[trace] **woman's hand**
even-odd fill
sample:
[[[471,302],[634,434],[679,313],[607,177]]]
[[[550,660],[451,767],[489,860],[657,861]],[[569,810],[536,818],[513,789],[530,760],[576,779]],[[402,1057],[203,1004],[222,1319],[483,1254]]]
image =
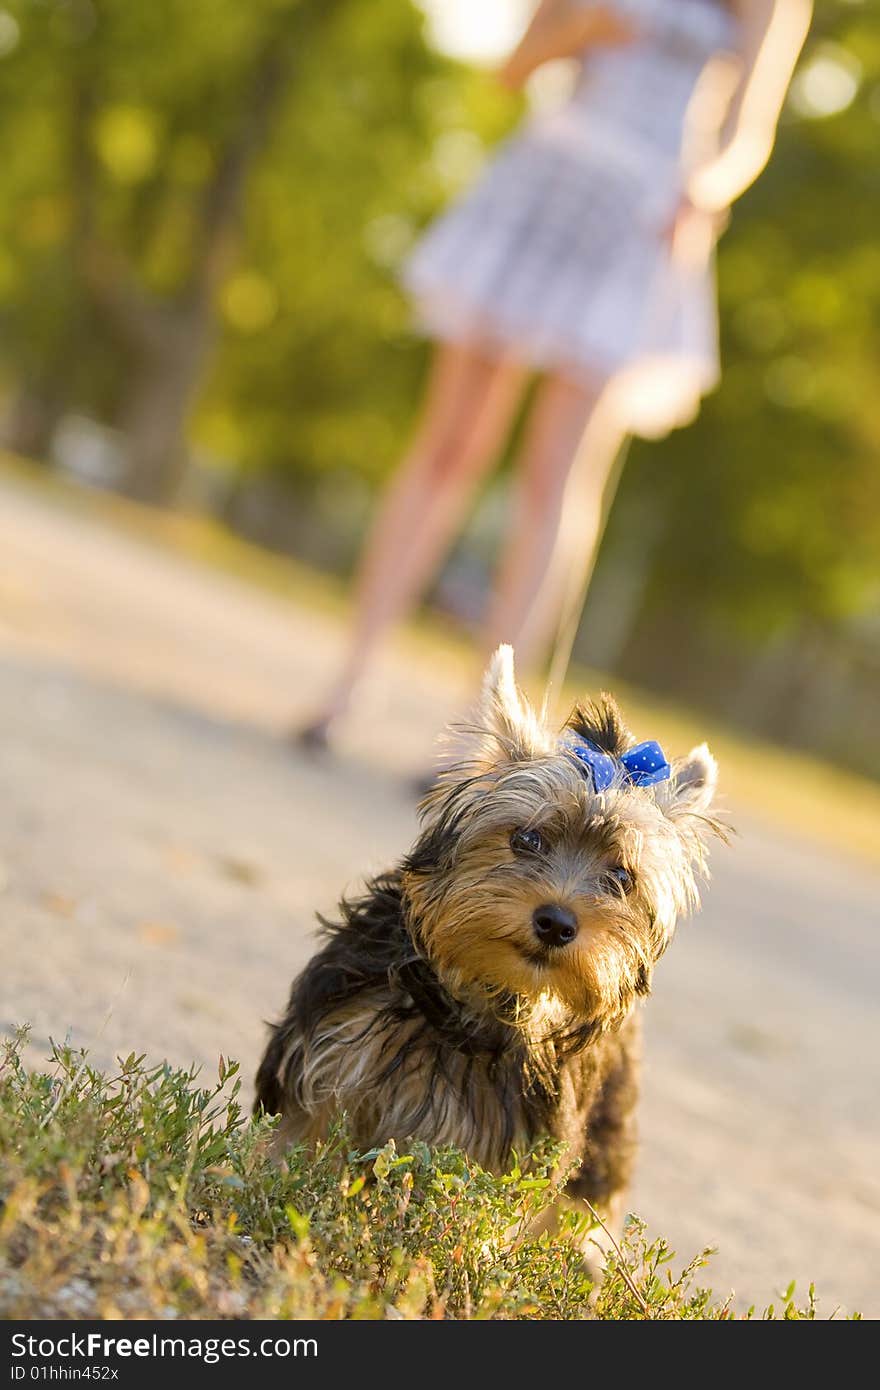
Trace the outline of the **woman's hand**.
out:
[[[613,47],[631,43],[637,36],[637,28],[611,8],[600,4],[590,5],[577,4],[575,0],[543,0],[521,42],[498,71],[498,79],[511,90],[520,90],[533,72],[545,62],[578,55],[592,47]]]
[[[521,90],[535,69],[525,64],[517,51],[508,58],[496,72],[496,76],[501,85],[513,92],[517,92]]]
[[[520,91],[533,70],[528,68],[518,59],[518,54],[514,53],[496,71],[496,77],[500,84],[513,92]]]

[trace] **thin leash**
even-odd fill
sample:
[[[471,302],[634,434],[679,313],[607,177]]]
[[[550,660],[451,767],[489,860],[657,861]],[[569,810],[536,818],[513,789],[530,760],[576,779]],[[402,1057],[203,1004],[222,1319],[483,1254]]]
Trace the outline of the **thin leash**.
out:
[[[581,573],[579,581],[566,596],[555,640],[547,681],[545,702],[549,703],[551,695],[559,696],[566,680],[583,612],[612,507],[616,496],[632,442],[631,436],[626,436],[618,450],[608,475],[602,494],[600,517],[595,539],[585,572]],[[588,467],[588,450],[585,449],[581,467]]]
[[[585,571],[565,599],[554,645],[545,691],[545,707],[549,706],[551,696],[559,696],[566,680],[579,627],[595,568],[598,555],[632,442],[632,435],[627,435],[621,443],[609,472],[602,494],[599,523],[592,551]],[[584,442],[582,459],[578,460],[579,467],[587,467],[589,435]],[[652,318],[656,313],[655,306],[650,313]]]

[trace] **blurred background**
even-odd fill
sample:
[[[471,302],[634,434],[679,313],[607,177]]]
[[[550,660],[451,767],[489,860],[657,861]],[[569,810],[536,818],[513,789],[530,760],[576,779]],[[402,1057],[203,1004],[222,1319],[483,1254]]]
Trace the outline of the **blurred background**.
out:
[[[0,0],[0,960],[0,1032],[28,1023],[34,1065],[65,1035],[103,1068],[132,1050],[213,1071],[218,1053],[239,1058],[249,1079],[294,972],[311,953],[314,916],[399,857],[416,832],[412,771],[425,768],[433,734],[472,692],[471,644],[506,507],[507,465],[495,472],[421,619],[390,644],[359,700],[339,758],[312,759],[286,738],[338,664],[348,614],[347,583],[373,499],[406,442],[426,358],[395,275],[418,230],[468,182],[523,110],[491,73],[524,21],[518,0]],[[709,1241],[721,1246],[708,1281],[760,1306],[791,1281],[816,1279],[825,1316],[839,1305],[876,1317],[880,1227],[880,1049],[877,1045],[880,875],[880,9],[875,0],[820,0],[768,170],[737,206],[719,250],[724,380],[691,429],[631,448],[576,644],[576,690],[615,689],[636,732],[680,753],[708,736],[722,766],[723,805],[739,832],[731,849],[717,849],[706,907],[665,959],[648,1009],[641,1159],[632,1206],[686,1258]],[[527,100],[561,101],[570,73],[547,68]]]
[[[208,512],[248,539],[339,575],[350,572],[372,498],[406,441],[425,357],[394,274],[420,227],[473,176],[522,109],[487,70],[516,36],[526,8],[521,0],[249,0],[0,0],[0,437],[6,449],[88,483],[165,507]],[[821,0],[768,170],[739,204],[719,250],[724,382],[691,429],[632,447],[575,650],[579,660],[710,711],[725,721],[880,776],[880,469],[880,159],[880,9],[862,0]],[[504,469],[491,482],[433,597],[437,608],[468,625],[479,614],[506,488]],[[567,73],[543,71],[531,100],[556,101]]]

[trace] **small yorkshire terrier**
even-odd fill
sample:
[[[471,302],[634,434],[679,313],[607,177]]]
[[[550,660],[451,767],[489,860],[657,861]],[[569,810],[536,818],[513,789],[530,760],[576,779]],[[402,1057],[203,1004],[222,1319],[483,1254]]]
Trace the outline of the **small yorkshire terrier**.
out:
[[[671,767],[656,742],[635,745],[612,698],[576,707],[561,734],[552,732],[527,704],[515,683],[511,648],[501,647],[488,668],[476,723],[465,731],[461,761],[443,771],[422,806],[423,832],[400,866],[370,882],[365,897],[341,903],[341,922],[325,925],[326,942],[293,984],[285,1017],[274,1028],[257,1076],[255,1111],[281,1115],[277,1143],[282,1147],[324,1137],[335,1114],[346,1111],[352,1139],[363,1148],[412,1138],[462,1148],[484,1167],[498,1172],[542,1135],[561,1140],[579,1167],[565,1194],[586,1199],[611,1222],[618,1218],[634,1155],[639,1059],[638,998],[650,992],[653,968],[670,943],[679,915],[698,905],[696,874],[705,869],[706,839],[722,827],[709,813],[718,769],[705,744]]]

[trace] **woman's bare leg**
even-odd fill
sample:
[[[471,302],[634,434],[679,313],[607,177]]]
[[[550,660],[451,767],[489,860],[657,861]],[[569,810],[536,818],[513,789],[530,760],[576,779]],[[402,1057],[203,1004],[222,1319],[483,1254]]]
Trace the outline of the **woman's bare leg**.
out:
[[[581,590],[588,577],[601,532],[603,491],[624,435],[600,402],[604,390],[598,381],[594,388],[554,375],[542,383],[535,401],[519,461],[511,524],[488,614],[487,633],[489,651],[503,641],[513,645],[522,669],[543,661],[557,632],[565,603]]]
[[[356,588],[354,620],[344,664],[319,713],[304,734],[319,739],[333,719],[345,712],[354,690],[385,631],[415,603],[438,568],[474,488],[503,443],[524,385],[524,368],[466,345],[445,345],[438,348],[421,417],[412,446],[382,500],[364,550]]]

